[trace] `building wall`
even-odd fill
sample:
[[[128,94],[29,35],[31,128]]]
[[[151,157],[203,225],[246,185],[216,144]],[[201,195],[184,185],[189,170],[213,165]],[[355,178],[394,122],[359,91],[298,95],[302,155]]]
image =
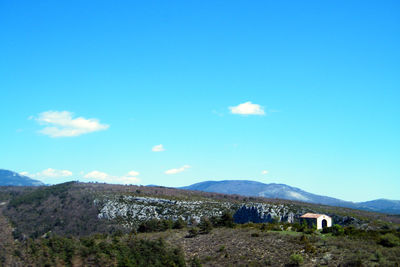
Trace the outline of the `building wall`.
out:
[[[322,221],[325,219],[327,222],[327,227],[331,227],[332,225],[332,218],[326,215],[324,215],[317,218],[301,218],[301,222],[305,220],[310,228],[313,224],[314,225],[316,226],[318,230],[322,230],[323,229],[322,225]]]
[[[322,221],[325,220],[327,221],[327,227],[331,227],[332,225],[332,218],[328,216],[324,215],[317,218],[317,228],[318,230],[322,230],[323,229],[322,225]]]

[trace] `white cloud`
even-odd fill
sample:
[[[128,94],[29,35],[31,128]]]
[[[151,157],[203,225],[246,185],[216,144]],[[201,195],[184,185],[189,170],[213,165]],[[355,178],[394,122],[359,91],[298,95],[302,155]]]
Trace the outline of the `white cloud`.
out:
[[[128,172],[128,176],[138,176],[140,173],[136,171],[131,170],[133,171]]]
[[[96,171],[92,171],[88,173],[84,176],[84,178],[89,179],[105,180],[111,177],[111,176],[106,173],[95,170]]]
[[[139,172],[133,171],[128,172],[128,174],[123,176],[113,176],[106,173],[95,170],[88,173],[83,177],[86,179],[92,179],[108,183],[121,184],[132,184],[139,183],[140,179],[134,176],[140,175],[139,174]]]
[[[36,178],[40,180],[45,180],[49,178],[63,178],[72,176],[73,174],[71,171],[67,170],[60,170],[49,168],[40,172],[34,173],[29,173],[25,171],[24,172],[20,172],[21,175],[27,176],[32,178]]]
[[[153,152],[160,152],[165,151],[165,150],[162,144],[158,144],[160,145],[155,145],[152,149]]]
[[[263,107],[257,104],[254,104],[249,101],[238,105],[237,106],[229,107],[230,110],[232,114],[249,115],[265,115],[265,112]]]
[[[267,170],[264,170],[260,173],[264,175],[265,175],[269,173]]]
[[[42,171],[41,174],[46,177],[68,177],[73,175],[74,174],[70,171],[66,170],[57,170],[50,168],[47,169]]]
[[[165,171],[165,174],[169,174],[168,175],[172,174],[176,174],[184,171],[189,168],[191,168],[191,166],[187,165],[185,165],[179,168],[176,168]]]
[[[66,111],[47,111],[39,114],[36,120],[42,125],[48,125],[39,132],[53,138],[62,137],[71,137],[89,133],[108,129],[109,125],[105,124],[101,124],[98,119],[86,119],[82,117],[73,118],[73,113]]]

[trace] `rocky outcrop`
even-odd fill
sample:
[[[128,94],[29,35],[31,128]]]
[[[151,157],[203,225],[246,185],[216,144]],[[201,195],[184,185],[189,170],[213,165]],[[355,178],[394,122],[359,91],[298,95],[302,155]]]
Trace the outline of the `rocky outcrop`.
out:
[[[153,219],[167,219],[176,220],[180,218],[189,223],[195,222],[196,223],[200,222],[201,217],[217,217],[221,216],[223,212],[227,210],[235,214],[233,216],[235,222],[240,224],[249,222],[260,223],[281,222],[293,223],[299,221],[300,216],[307,212],[320,213],[317,211],[303,208],[295,205],[285,204],[272,204],[252,202],[243,204],[236,204],[229,202],[225,202],[201,200],[178,200],[149,197],[144,197],[125,195],[117,196],[104,196],[95,200],[95,205],[99,208],[98,219],[115,220],[129,228],[138,226],[141,222]],[[345,216],[341,216],[334,214],[326,214],[332,217],[334,223],[342,225],[353,225],[357,227],[362,227],[363,222],[353,217]]]
[[[134,226],[143,221],[154,219],[166,219],[177,220],[179,217],[188,222],[200,222],[201,217],[221,216],[224,210],[235,209],[233,204],[225,202],[199,201],[192,201],[174,200],[146,197],[141,197],[121,195],[117,197],[106,198],[102,200],[96,199],[95,203],[99,208],[98,218],[101,219],[116,220],[120,221],[126,226]]]
[[[260,223],[268,223],[273,221],[294,223],[295,217],[301,216],[301,214],[296,214],[295,212],[291,211],[291,207],[284,205],[275,205],[259,203],[251,203],[243,205],[237,210],[233,216],[236,223],[245,223],[249,222]]]

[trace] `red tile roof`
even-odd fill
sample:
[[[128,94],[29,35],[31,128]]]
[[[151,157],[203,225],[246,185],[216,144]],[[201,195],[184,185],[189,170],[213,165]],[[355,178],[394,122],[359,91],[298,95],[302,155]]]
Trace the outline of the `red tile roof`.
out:
[[[303,215],[299,218],[319,218],[319,217],[324,215],[320,214],[315,214],[311,213],[307,213]]]

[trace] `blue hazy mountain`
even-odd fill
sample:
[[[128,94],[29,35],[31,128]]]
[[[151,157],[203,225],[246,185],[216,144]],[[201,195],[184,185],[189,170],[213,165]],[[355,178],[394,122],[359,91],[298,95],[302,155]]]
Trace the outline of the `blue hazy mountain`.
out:
[[[35,180],[30,178],[26,176],[24,176],[12,171],[0,169],[0,186],[39,186],[44,185],[41,181]]]
[[[369,201],[357,203],[358,208],[371,211],[383,212],[385,213],[400,214],[400,201],[398,200],[380,199]]]
[[[213,192],[227,194],[235,194],[247,196],[252,196],[283,199],[306,202],[310,203],[327,205],[359,209],[396,214],[400,214],[400,201],[394,200],[381,199],[358,203],[342,200],[335,198],[310,193],[295,187],[293,187],[283,184],[274,184],[276,183],[265,184],[260,182],[245,180],[227,180],[223,181],[206,181],[187,186],[181,188],[184,189],[208,192]]]

